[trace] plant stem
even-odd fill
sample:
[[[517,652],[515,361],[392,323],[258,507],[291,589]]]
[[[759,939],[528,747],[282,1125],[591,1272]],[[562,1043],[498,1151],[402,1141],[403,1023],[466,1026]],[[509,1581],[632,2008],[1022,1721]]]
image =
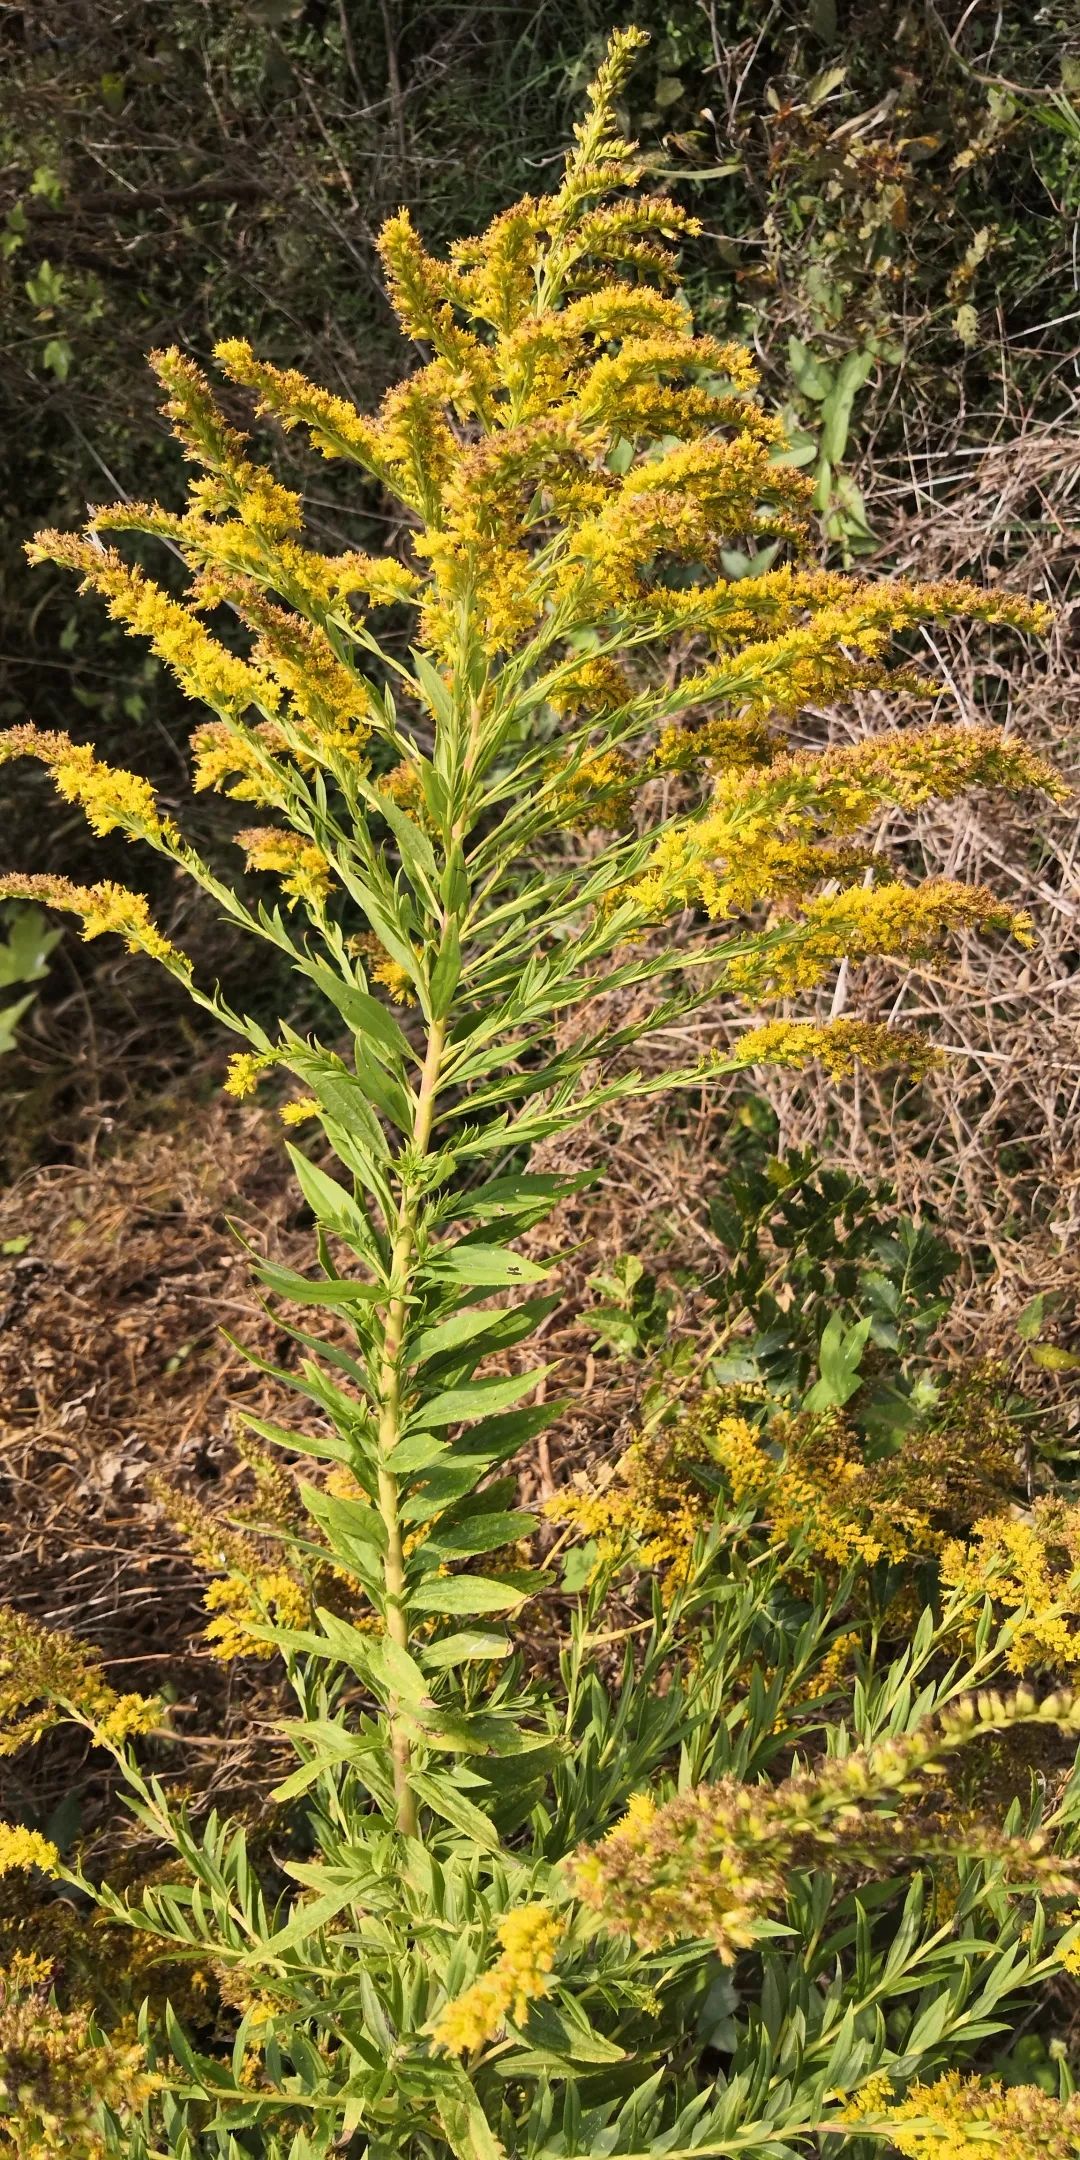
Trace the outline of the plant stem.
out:
[[[430,1023],[425,1059],[417,1098],[410,1155],[414,1166],[411,1175],[404,1173],[390,1271],[391,1293],[387,1309],[379,1387],[379,1428],[378,1503],[387,1538],[384,1566],[387,1635],[404,1651],[408,1646],[408,1624],[405,1606],[405,1561],[396,1477],[387,1461],[401,1436],[401,1411],[399,1360],[407,1312],[410,1275],[414,1256],[417,1208],[420,1196],[418,1168],[429,1146],[447,1025],[445,1018]],[[403,1835],[418,1835],[417,1805],[409,1784],[410,1745],[395,1698],[391,1694],[389,1710],[398,1827]]]

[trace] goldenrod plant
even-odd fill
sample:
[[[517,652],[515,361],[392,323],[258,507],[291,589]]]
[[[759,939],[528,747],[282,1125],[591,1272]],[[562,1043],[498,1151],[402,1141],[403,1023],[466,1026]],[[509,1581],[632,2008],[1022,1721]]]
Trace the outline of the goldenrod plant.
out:
[[[678,1517],[684,1550],[663,1595],[639,1575],[632,1623],[606,1602],[624,1558],[602,1554],[560,1637],[558,1586],[506,1467],[558,1412],[520,1351],[554,1306],[548,1267],[519,1248],[576,1182],[529,1166],[530,1151],[636,1096],[699,1084],[753,1063],[926,1063],[934,1046],[847,1015],[823,1025],[797,1007],[843,961],[918,961],[967,931],[1027,937],[1027,918],[982,888],[898,876],[879,842],[885,818],[981,785],[1060,792],[1053,772],[1023,744],[986,725],[896,725],[846,747],[790,748],[787,728],[807,706],[873,687],[905,700],[934,692],[913,661],[918,625],[960,614],[1037,632],[1042,612],[999,591],[857,579],[814,567],[808,494],[742,349],[694,332],[671,246],[693,223],[668,196],[647,194],[616,105],[641,37],[614,36],[559,184],[435,261],[402,211],[382,232],[382,256],[401,329],[425,357],[372,417],[231,339],[215,355],[229,381],[393,503],[400,555],[319,554],[304,541],[302,500],[254,460],[193,361],[175,350],[156,357],[173,428],[196,474],[183,512],[128,502],[94,511],[82,537],[40,534],[31,553],[72,567],[208,712],[194,730],[195,781],[245,804],[244,867],[280,891],[230,881],[195,850],[143,780],[59,733],[10,729],[2,756],[35,756],[93,827],[155,848],[326,1001],[319,1033],[265,1027],[204,983],[136,888],[7,875],[0,896],[45,900],[161,963],[239,1039],[226,1086],[238,1098],[290,1076],[280,1112],[318,1243],[313,1274],[252,1261],[299,1356],[279,1377],[305,1408],[298,1428],[252,1420],[257,1441],[283,1454],[255,1524],[212,1539],[179,1500],[173,1513],[210,1574],[217,1651],[279,1655],[296,1696],[295,1769],[275,1791],[278,1829],[256,1858],[241,1824],[197,1819],[151,1768],[163,1706],[113,1694],[80,1646],[22,1624],[4,1652],[8,1747],[68,1716],[115,1757],[131,1809],[164,1864],[127,1892],[13,1824],[0,1865],[38,1869],[218,1989],[220,2021],[142,2020],[139,2073],[115,2031],[86,2152],[187,2160],[761,2153],[879,2149],[893,2114],[912,2151],[926,2120],[1006,2120],[1000,2095],[951,2085],[1016,2002],[1073,1955],[1072,1784],[996,1818],[948,1806],[934,1773],[981,1734],[1080,1726],[1071,1697],[995,1696],[1021,1616],[987,1607],[964,1573],[897,1663],[868,1663],[842,1706],[824,1679],[852,1592],[850,1565],[792,1588],[789,1553],[743,1549],[752,1492]],[[0,2030],[13,2153],[69,2153],[70,2106],[48,2083],[67,2015],[39,1980],[12,1972]],[[719,994],[744,999],[754,1020],[732,1050],[663,1059]],[[158,538],[185,574],[161,585],[102,535]],[[778,542],[782,565],[732,582],[723,555]],[[515,1655],[515,1622],[530,1611],[531,1653]],[[20,2047],[47,2066],[19,2084]]]

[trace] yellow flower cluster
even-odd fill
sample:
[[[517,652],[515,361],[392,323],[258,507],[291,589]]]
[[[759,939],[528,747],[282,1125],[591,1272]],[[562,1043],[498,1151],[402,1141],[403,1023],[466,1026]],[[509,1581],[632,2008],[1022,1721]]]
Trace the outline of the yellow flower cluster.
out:
[[[1080,1709],[1071,1697],[1049,1697],[1041,1706],[1023,1690],[1009,1700],[989,1693],[899,1736],[791,1775],[776,1786],[750,1786],[733,1777],[681,1793],[658,1807],[640,1807],[598,1845],[578,1853],[570,1869],[572,1889],[610,1931],[627,1933],[646,1951],[682,1940],[708,1940],[726,1963],[757,1939],[761,1921],[783,1910],[791,1869],[825,1865],[841,1849],[848,1863],[895,1873],[900,1855],[908,1851],[914,1864],[936,1853],[923,1822],[897,1805],[933,1787],[943,1761],[975,1739],[1025,1723],[1060,1724],[1074,1732],[1080,1722]],[[997,1859],[1005,1870],[1055,1896],[1067,1894],[1073,1875],[1038,1833],[1030,1839],[1001,1832],[995,1824],[968,1816],[951,1831],[947,1851]]]
[[[294,902],[304,902],[318,911],[322,910],[333,881],[332,866],[320,848],[300,835],[281,828],[258,827],[244,829],[235,835],[236,842],[245,851],[246,867],[249,871],[269,871],[281,877],[283,891]]]
[[[324,627],[270,602],[250,579],[235,579],[219,585],[215,597],[227,599],[241,619],[258,633],[251,658],[291,698],[291,721],[299,726],[300,741],[316,758],[327,758],[335,749],[354,757],[368,737],[372,695],[365,681],[340,659]]]
[[[228,1526],[190,1495],[182,1493],[163,1479],[154,1479],[153,1492],[172,1526],[180,1535],[198,1568],[213,1578],[203,1594],[203,1605],[210,1617],[204,1636],[213,1656],[224,1663],[244,1658],[270,1659],[274,1654],[274,1645],[251,1632],[253,1627],[274,1624],[289,1628],[305,1627],[310,1621],[311,1599],[304,1585],[285,1568],[266,1564],[254,1539]]]
[[[97,591],[107,599],[109,615],[148,640],[156,654],[172,670],[185,694],[209,704],[224,716],[240,718],[251,706],[276,707],[279,694],[271,678],[228,651],[206,628],[197,615],[112,551],[73,535],[43,531],[27,550],[32,562],[48,560],[83,572],[83,587]]]
[[[101,2110],[108,2108],[123,2121],[140,2111],[163,2081],[148,2069],[144,2049],[136,2040],[97,2032],[86,2009],[60,2010],[46,1992],[51,1970],[34,1959],[16,1957],[0,1975],[0,2155],[6,2160],[105,2160],[117,2147],[103,2132]]]
[[[842,2118],[857,2126],[872,2120],[875,2128],[887,2126],[890,2145],[907,2160],[1001,2160],[1075,2160],[1080,2150],[1080,2095],[1062,2101],[1034,2086],[1003,2086],[1000,2081],[963,2076],[951,2070],[931,2084],[913,2083],[902,2100],[891,2098],[891,2080],[874,2080]]]
[[[93,832],[102,837],[118,827],[155,841],[179,842],[179,834],[173,821],[161,819],[150,784],[143,777],[101,762],[88,745],[76,745],[64,733],[41,731],[31,725],[22,725],[0,732],[0,766],[19,755],[31,755],[47,766],[60,797],[81,806]]]
[[[111,931],[121,936],[130,951],[141,952],[183,975],[191,974],[191,961],[158,930],[151,918],[145,897],[109,880],[87,887],[79,886],[64,878],[42,873],[9,873],[0,877],[0,899],[29,899],[81,916],[86,940]]]
[[[284,801],[285,771],[278,761],[289,749],[288,738],[278,721],[267,721],[242,731],[223,722],[205,722],[193,731],[191,742],[193,761],[193,786],[196,794],[207,788],[222,789],[234,799],[274,805]]]
[[[328,893],[326,865],[310,843],[311,805],[330,781],[355,815],[356,792],[387,795],[441,841],[440,817],[422,798],[412,753],[431,725],[424,684],[379,644],[362,610],[404,604],[419,620],[410,642],[453,698],[466,682],[481,758],[469,768],[478,818],[491,758],[506,755],[496,800],[508,800],[517,759],[549,824],[619,829],[630,822],[641,785],[669,774],[712,772],[716,792],[703,809],[666,786],[647,802],[667,823],[651,863],[618,895],[634,932],[688,904],[721,918],[756,909],[780,911],[764,948],[732,965],[729,987],[754,1000],[814,989],[841,957],[922,958],[947,933],[973,924],[1025,933],[1023,916],[950,884],[860,886],[871,855],[853,836],[887,803],[909,810],[977,783],[1061,790],[1046,764],[991,729],[905,729],[850,748],[785,757],[775,723],[807,703],[878,685],[925,692],[925,679],[894,657],[896,636],[922,620],[965,613],[1018,628],[1042,628],[1046,610],[963,584],[860,580],[808,564],[811,484],[784,459],[781,427],[760,401],[755,365],[742,347],[696,331],[670,243],[697,227],[666,195],[639,193],[645,171],[618,124],[617,95],[642,41],[615,33],[559,184],[551,195],[526,198],[440,260],[426,249],[404,210],[387,221],[379,245],[400,327],[430,355],[371,415],[229,338],[215,352],[220,370],[286,429],[304,427],[322,454],[351,459],[409,513],[403,561],[308,546],[299,496],[252,459],[248,439],[224,418],[206,376],[176,349],[154,356],[172,426],[195,470],[182,513],[136,502],[96,510],[83,537],[41,534],[30,553],[71,566],[215,714],[193,734],[194,782],[283,813],[298,840],[260,836],[251,859],[280,870],[291,898],[319,906]],[[137,774],[109,773],[87,751],[51,760],[58,787],[83,804],[96,831],[118,824],[184,852]],[[101,544],[97,529],[165,539],[190,573],[179,598]],[[753,578],[724,576],[724,553],[757,533],[790,542],[795,560]],[[385,954],[371,972],[394,997],[412,995],[405,971]],[[146,925],[128,941],[173,965],[172,949]],[[91,922],[128,933],[113,889],[112,909]],[[208,619],[227,607],[231,626],[217,636]],[[841,1057],[839,1035],[821,1053]]]
[[[404,963],[385,953],[377,936],[364,934],[351,941],[351,949],[363,957],[369,978],[384,987],[393,1002],[404,1004],[415,1003],[414,981]]]
[[[846,1077],[859,1065],[873,1071],[902,1061],[913,1077],[942,1064],[943,1054],[916,1031],[843,1017],[824,1023],[775,1019],[743,1033],[736,1043],[731,1057],[738,1068],[760,1064],[798,1068],[814,1062],[820,1063],[831,1079]]]
[[[56,1875],[60,1864],[59,1851],[53,1842],[37,1831],[20,1826],[0,1823],[0,1877],[14,1871],[37,1869],[48,1875]]]
[[[166,393],[164,411],[190,460],[206,469],[207,477],[196,484],[198,505],[212,512],[226,507],[235,510],[241,521],[277,539],[294,531],[301,521],[300,497],[275,482],[268,472],[245,459],[246,437],[226,424],[198,367],[175,346],[150,355],[151,364]]]
[[[297,1126],[308,1121],[313,1117],[319,1115],[321,1106],[315,1097],[299,1097],[283,1105],[280,1112],[282,1123],[290,1127]]]
[[[84,1724],[104,1742],[117,1744],[152,1730],[163,1722],[163,1706],[158,1699],[118,1693],[103,1680],[100,1655],[66,1632],[45,1628],[10,1607],[1,1608],[2,1644],[0,1651],[0,1756],[12,1754],[67,1718]]]
[[[967,930],[995,931],[1011,935],[1024,945],[1031,942],[1030,916],[1001,902],[986,889],[940,877],[912,887],[892,882],[873,887],[845,890],[811,899],[788,934],[730,962],[726,974],[727,987],[754,1001],[772,1000],[817,987],[843,957],[858,963],[874,956],[914,962],[930,957],[948,935]]]
[[[1005,1415],[996,1407],[993,1372],[974,1371],[942,1405],[936,1423],[910,1436],[901,1454],[867,1462],[856,1434],[838,1410],[797,1415],[775,1412],[763,1426],[733,1412],[727,1391],[704,1395],[676,1426],[630,1444],[607,1487],[592,1494],[565,1488],[546,1504],[550,1519],[570,1523],[583,1538],[595,1538],[604,1563],[630,1556],[660,1574],[666,1598],[687,1578],[694,1542],[714,1521],[716,1470],[737,1506],[751,1504],[771,1537],[834,1568],[935,1555],[955,1527],[992,1508],[1006,1509],[1015,1481],[1015,1443]]]
[[[492,1967],[441,2011],[433,2029],[436,2043],[454,2055],[471,2052],[498,2035],[508,2017],[521,2025],[527,2017],[529,2004],[547,1992],[558,1946],[565,1932],[565,1922],[548,1904],[538,1903],[517,1907],[503,1917],[495,1931],[502,1950]]]
[[[248,1051],[232,1054],[229,1060],[223,1085],[223,1093],[237,1100],[243,1100],[254,1094],[262,1073],[267,1069],[268,1059]]]
[[[695,1540],[711,1527],[715,1503],[712,1495],[693,1475],[693,1463],[701,1464],[701,1449],[693,1437],[666,1433],[637,1440],[624,1452],[607,1487],[592,1494],[565,1487],[544,1504],[548,1519],[571,1525],[582,1539],[596,1540],[599,1564],[614,1564],[633,1555],[641,1565],[659,1572],[664,1596],[669,1600],[688,1577]]]
[[[1036,1499],[1028,1513],[985,1517],[974,1522],[969,1542],[950,1541],[941,1553],[940,1570],[943,1583],[980,1599],[988,1595],[1003,1614],[1016,1621],[1008,1661],[1017,1673],[1044,1667],[1070,1676],[1080,1670],[1080,1505],[1055,1497]]]
[[[863,867],[868,858],[861,850],[848,857],[821,842],[843,840],[862,829],[886,804],[912,811],[928,800],[944,801],[975,785],[1042,791],[1063,800],[1063,785],[1047,761],[991,726],[928,726],[869,737],[859,743],[775,757],[766,765],[721,772],[710,805],[696,821],[677,827],[659,842],[652,864],[633,891],[651,911],[662,913],[699,901],[714,918],[752,907],[759,902],[798,897],[827,878]]]
[[[258,412],[274,417],[286,429],[304,425],[315,447],[327,458],[345,456],[358,462],[377,477],[389,481],[391,477],[384,458],[379,454],[377,425],[363,419],[348,400],[312,385],[298,370],[282,370],[257,360],[248,342],[239,338],[219,341],[214,356],[224,373],[233,381],[256,392]]]
[[[898,1561],[938,1554],[956,1528],[1009,1505],[1017,1474],[1015,1434],[1000,1400],[1000,1374],[988,1364],[959,1375],[925,1427],[909,1434],[901,1452],[867,1462],[857,1435],[839,1410],[773,1415],[763,1427],[732,1413],[725,1391],[705,1395],[687,1415],[685,1447],[719,1467],[734,1501],[753,1503],[772,1536],[841,1568],[857,1558],[870,1564],[882,1557]]]
[[[249,1577],[232,1572],[210,1583],[203,1596],[204,1609],[213,1616],[203,1633],[213,1655],[222,1662],[232,1662],[242,1658],[268,1659],[274,1655],[274,1646],[251,1632],[252,1626],[271,1623],[287,1628],[306,1627],[310,1618],[310,1601],[297,1580],[284,1569],[261,1569]]]

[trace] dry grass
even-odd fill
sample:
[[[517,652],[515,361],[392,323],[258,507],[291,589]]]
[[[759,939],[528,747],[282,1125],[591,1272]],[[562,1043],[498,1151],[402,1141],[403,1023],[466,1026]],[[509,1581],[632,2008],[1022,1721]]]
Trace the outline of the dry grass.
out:
[[[949,1067],[913,1090],[868,1082],[841,1091],[784,1080],[767,1082],[786,1144],[810,1144],[862,1171],[888,1174],[912,1210],[933,1209],[968,1256],[967,1287],[977,1308],[1013,1308],[1036,1289],[1059,1285],[1075,1291],[1080,1231],[1080,793],[1064,807],[987,796],[929,810],[889,834],[921,870],[987,884],[1032,912],[1033,947],[972,942],[952,967],[903,975],[883,969],[858,988],[860,1010],[919,1024],[956,1054]],[[1074,786],[1080,789],[1080,674],[1075,645],[1080,537],[1080,477],[1074,429],[1035,426],[969,460],[946,455],[894,480],[905,506],[889,535],[889,562],[914,577],[966,574],[1052,601],[1058,618],[1045,648],[975,632],[926,639],[946,687],[942,711],[965,718],[991,718],[1050,754]],[[829,715],[830,732],[840,737],[888,722],[887,713]],[[978,1330],[977,1312],[963,1307],[953,1315],[958,1334]],[[877,480],[875,499],[889,504],[888,474]],[[854,988],[842,982],[831,1010]]]
[[[205,1797],[249,1792],[273,1774],[265,1743],[277,1685],[262,1666],[220,1666],[201,1645],[201,1582],[153,1495],[152,1478],[164,1475],[207,1503],[228,1509],[244,1473],[230,1441],[237,1403],[262,1410],[276,1393],[220,1335],[225,1327],[265,1355],[288,1354],[250,1285],[246,1258],[224,1219],[234,1206],[263,1249],[294,1260],[307,1248],[306,1232],[290,1230],[292,1201],[275,1137],[263,1117],[216,1106],[176,1118],[168,1130],[137,1133],[123,1150],[76,1168],[39,1167],[13,1184],[0,1204],[0,1241],[27,1240],[25,1251],[0,1260],[0,1386],[1,1574],[5,1594],[41,1621],[72,1629],[104,1650],[114,1684],[148,1693],[164,1686],[177,1691],[176,1741],[162,1767],[194,1778]],[[45,1808],[87,1773],[79,1740],[65,1732],[34,1758],[4,1763],[4,1783],[17,1804],[22,1773],[32,1774],[35,1809]]]

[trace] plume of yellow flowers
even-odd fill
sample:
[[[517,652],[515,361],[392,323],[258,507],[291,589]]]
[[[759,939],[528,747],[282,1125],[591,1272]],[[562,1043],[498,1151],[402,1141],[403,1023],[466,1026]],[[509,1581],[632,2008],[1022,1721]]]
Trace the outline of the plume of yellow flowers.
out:
[[[1036,2160],[1073,2160],[1080,2149],[1080,2095],[1061,2100],[1035,2086],[1009,2085],[949,2071],[932,2083],[912,2083],[903,2098],[893,2098],[891,2079],[881,2074],[870,2080],[840,2118],[858,2129],[871,2128],[886,2135],[890,2146],[907,2160],[988,2160]]]
[[[96,2028],[86,2008],[60,2009],[47,1991],[52,1969],[35,1958],[16,1956],[0,1974],[0,2153],[7,2160],[102,2160],[116,2147],[111,2135],[107,2143],[102,2111],[108,2110],[123,2123],[138,2113],[163,2082],[159,2075],[149,2070],[143,2045],[122,2034],[106,2035]]]
[[[763,1425],[734,1410],[728,1390],[708,1391],[671,1427],[631,1442],[602,1490],[562,1489],[546,1503],[546,1513],[598,1545],[598,1565],[629,1559],[658,1573],[666,1600],[687,1580],[696,1540],[710,1529],[716,1513],[716,1471],[737,1508],[751,1506],[774,1543],[788,1547],[796,1574],[809,1558],[829,1569],[946,1555],[942,1565],[948,1585],[981,1591],[988,1578],[977,1546],[969,1559],[950,1537],[957,1524],[982,1513],[981,1530],[988,1551],[1013,1549],[1015,1524],[1006,1516],[1016,1476],[1015,1443],[1005,1416],[994,1407],[992,1375],[976,1372],[942,1405],[936,1422],[909,1436],[901,1453],[869,1462],[842,1411],[774,1412]],[[1045,1626],[1050,1587],[1041,1575],[1037,1600]],[[998,1595],[1010,1604],[1017,1586],[1006,1571]],[[1062,1669],[1073,1670],[1076,1648]]]
[[[48,1875],[54,1875],[58,1872],[60,1861],[59,1851],[53,1842],[37,1831],[22,1826],[0,1823],[0,1877],[14,1871],[36,1869]]]
[[[84,1724],[101,1744],[116,1745],[160,1726],[165,1715],[161,1701],[132,1693],[120,1694],[104,1681],[99,1654],[66,1632],[43,1627],[15,1608],[0,1608],[0,1756],[11,1755],[66,1718]]]
[[[224,1664],[243,1659],[268,1659],[274,1655],[274,1643],[252,1630],[274,1623],[284,1628],[301,1628],[310,1623],[311,1599],[303,1584],[286,1567],[266,1563],[255,1540],[220,1520],[191,1496],[160,1478],[154,1480],[154,1495],[200,1570],[211,1577],[203,1594],[203,1606],[209,1617],[203,1636],[212,1656]]]
[[[848,747],[788,753],[782,724],[805,705],[885,685],[917,696],[936,689],[894,646],[899,634],[961,613],[1020,631],[1044,627],[1045,609],[957,581],[876,583],[812,565],[810,483],[786,461],[781,424],[762,404],[754,362],[739,345],[697,331],[679,283],[675,243],[698,227],[668,195],[642,192],[646,172],[616,118],[620,90],[644,40],[633,30],[615,32],[556,190],[523,200],[439,260],[402,210],[385,224],[379,247],[401,330],[430,356],[370,414],[228,338],[216,348],[217,366],[279,427],[305,430],[321,454],[351,462],[404,513],[400,557],[324,553],[309,541],[301,497],[255,458],[201,370],[175,347],[152,357],[191,476],[183,510],[130,502],[96,508],[83,535],[41,533],[29,552],[75,570],[210,713],[193,732],[194,783],[278,812],[282,821],[239,834],[248,869],[277,873],[288,901],[324,933],[328,908],[351,953],[364,935],[380,946],[369,974],[393,998],[415,994],[403,946],[415,945],[422,975],[434,970],[450,905],[418,941],[407,922],[388,927],[385,857],[397,847],[429,904],[450,859],[497,905],[521,862],[558,826],[611,833],[609,877],[582,883],[627,941],[685,908],[750,923],[723,983],[755,1004],[814,990],[841,960],[920,960],[966,929],[1028,935],[1024,913],[946,879],[908,885],[880,874],[873,833],[878,818],[983,785],[1062,792],[1048,764],[993,727],[897,726]],[[230,893],[185,844],[138,774],[111,770],[68,738],[15,728],[0,743],[0,758],[38,756],[102,834],[117,826],[167,853],[248,929],[304,960],[287,923]],[[798,1033],[795,1025],[746,1037],[742,1058],[820,1056],[831,1071],[919,1052],[908,1036]],[[81,907],[88,936],[108,928],[175,968],[181,961],[121,887],[54,888],[57,904]],[[164,539],[187,571],[183,590],[158,584],[99,534]],[[732,580],[724,560],[767,536],[784,544],[790,558],[761,575]],[[469,712],[468,755],[428,753],[448,710]],[[482,965],[484,917],[461,906],[454,917]],[[407,635],[382,646],[371,617],[389,606]]]
[[[501,1918],[496,1931],[501,1953],[487,1972],[442,2010],[432,2030],[437,2044],[453,2054],[470,2053],[498,2035],[508,2017],[522,2024],[528,2013],[529,2004],[546,1994],[559,1944],[565,1932],[566,1921],[547,1904],[534,1902],[514,1909]]]
[[[759,1923],[782,1911],[792,1868],[826,1864],[841,1848],[847,1861],[872,1871],[879,1860],[891,1874],[905,1850],[914,1861],[965,1854],[991,1860],[1028,1887],[1038,1884],[1050,1895],[1067,1895],[1074,1874],[1070,1863],[1053,1854],[1042,1834],[1014,1836],[971,1816],[937,1835],[900,1802],[914,1801],[933,1784],[947,1758],[979,1737],[1030,1722],[1078,1727],[1080,1711],[1070,1695],[1049,1696],[1041,1705],[1025,1690],[1008,1699],[991,1693],[971,1699],[903,1734],[796,1773],[774,1786],[753,1787],[731,1777],[680,1794],[656,1807],[640,1804],[599,1844],[578,1854],[571,1867],[571,1887],[608,1930],[627,1933],[646,1951],[682,1940],[707,1939],[726,1963],[758,1939]]]
[[[986,1595],[1014,1625],[1007,1659],[1018,1674],[1042,1667],[1070,1677],[1080,1670],[1080,1506],[1054,1495],[1036,1499],[1026,1513],[998,1514],[975,1521],[968,1541],[950,1540],[941,1554],[941,1579],[947,1587],[968,1592],[980,1602]]]
[[[25,899],[39,902],[82,917],[84,937],[88,940],[108,932],[120,935],[129,951],[141,953],[164,964],[172,972],[184,976],[190,974],[191,961],[155,927],[145,897],[113,881],[103,881],[88,887],[76,885],[67,879],[45,873],[9,873],[0,877],[0,899]]]

